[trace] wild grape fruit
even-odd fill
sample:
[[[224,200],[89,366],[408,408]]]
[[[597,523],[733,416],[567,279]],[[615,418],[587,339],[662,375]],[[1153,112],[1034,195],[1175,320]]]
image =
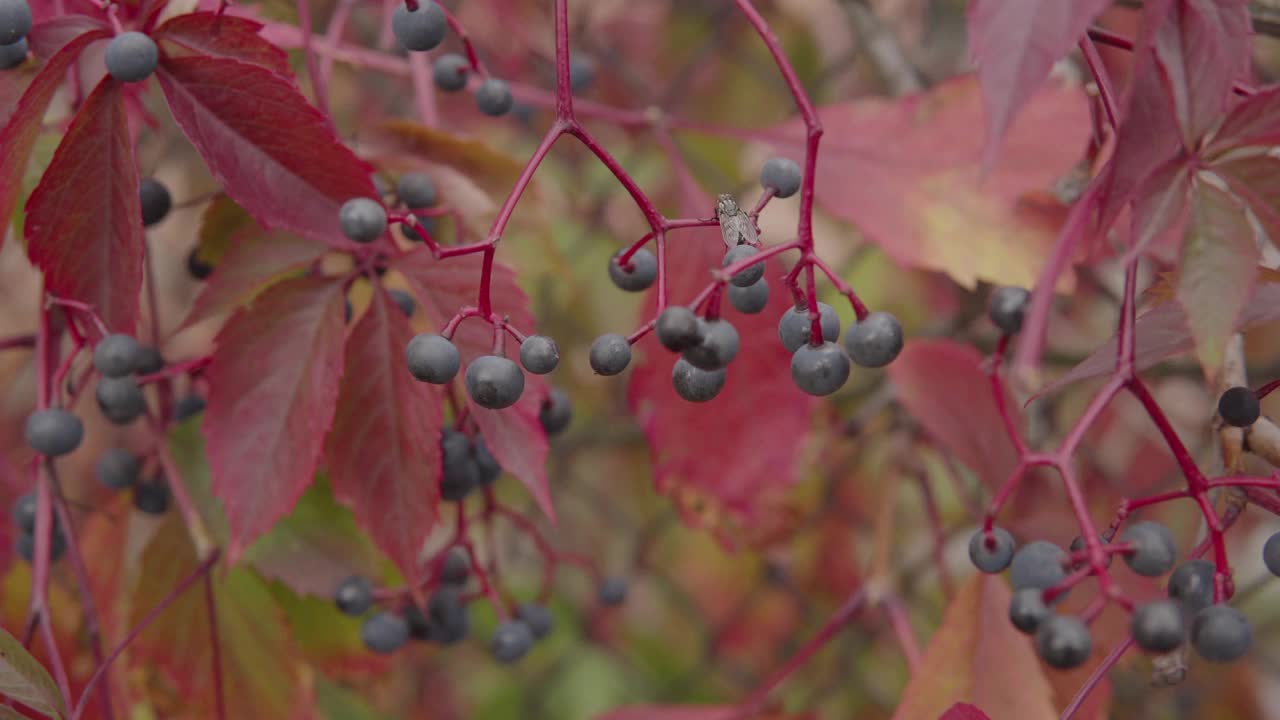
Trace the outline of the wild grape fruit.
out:
[[[401,175],[397,182],[396,190],[398,198],[410,209],[430,208],[436,205],[438,201],[438,192],[435,184],[431,177],[425,173],[417,172],[410,172]]]
[[[1167,589],[1169,597],[1180,602],[1191,616],[1214,604],[1214,579],[1216,568],[1213,562],[1201,559],[1191,559],[1179,566],[1170,576]]]
[[[1270,573],[1280,577],[1280,532],[1276,532],[1271,535],[1264,544],[1263,551],[1263,558],[1264,564]]]
[[[468,366],[465,373],[465,386],[470,397],[477,405],[490,409],[500,409],[509,407],[517,402],[523,392],[525,381],[524,374],[516,363],[508,358],[494,355],[486,355],[475,359]]]
[[[416,309],[416,302],[411,294],[403,290],[396,288],[392,288],[387,291],[393,301],[407,318],[412,317]]]
[[[24,434],[27,443],[36,452],[49,457],[58,457],[72,452],[82,443],[84,430],[81,420],[73,414],[61,408],[48,408],[33,412],[26,420]]]
[[[443,10],[430,0],[419,0],[416,10],[410,10],[406,4],[398,5],[392,16],[392,30],[399,43],[409,51],[427,51],[435,48],[444,40],[448,29],[447,19]]]
[[[611,576],[604,579],[598,589],[598,599],[603,605],[616,606],[622,604],[626,599],[628,588],[626,579],[618,576]]]
[[[196,394],[187,394],[177,400],[174,405],[174,421],[181,422],[201,414],[205,409],[207,404],[204,398]]]
[[[32,27],[33,17],[28,2],[24,0],[0,0],[0,46],[11,46],[24,39]]]
[[[497,460],[488,449],[482,436],[476,436],[472,444],[472,460],[476,468],[478,484],[482,487],[491,485],[502,475],[502,469]]]
[[[1213,662],[1230,662],[1243,656],[1251,646],[1252,633],[1250,625],[1242,613],[1234,607],[1220,604],[1209,606],[1196,614],[1192,624],[1190,634],[1193,647],[1203,659]]]
[[[733,286],[744,288],[751,286],[764,277],[765,263],[759,262],[740,271],[731,277],[730,281]],[[726,268],[733,264],[747,259],[759,253],[759,249],[752,245],[740,244],[728,250],[722,260],[722,268]]]
[[[792,308],[783,313],[778,326],[779,339],[788,352],[793,353],[810,341],[811,327],[807,308]],[[840,336],[840,321],[833,307],[819,301],[818,305],[823,341],[835,342]]]
[[[1005,529],[998,527],[993,527],[989,536],[984,530],[980,529],[971,536],[968,548],[969,556],[972,563],[979,571],[986,573],[998,573],[1004,571],[1009,565],[1014,555],[1015,545],[1012,535]]]
[[[23,533],[30,534],[35,532],[37,512],[37,498],[35,492],[29,492],[17,498],[11,510],[11,515],[14,525]]]
[[[373,199],[358,197],[347,200],[341,207],[339,213],[340,226],[344,235],[355,242],[364,243],[372,242],[384,233],[387,227],[387,215],[382,205]]]
[[[469,633],[470,623],[466,608],[462,601],[462,596],[459,588],[450,586],[438,589],[430,598],[428,604],[428,619],[432,626],[431,640],[444,645],[450,645],[458,643],[465,639]]]
[[[1256,393],[1248,388],[1237,386],[1226,390],[1220,397],[1218,404],[1218,413],[1226,424],[1237,427],[1249,427],[1257,421],[1261,413],[1261,405]]]
[[[1026,289],[1012,286],[1006,286],[995,289],[989,298],[988,315],[993,324],[1003,332],[1010,335],[1018,333],[1021,329],[1023,323],[1026,306],[1031,295]]]
[[[170,493],[167,483],[161,480],[137,483],[133,489],[133,499],[135,508],[141,512],[151,515],[163,515],[167,510],[169,505]]]
[[[100,410],[105,418],[114,424],[121,425],[130,423],[145,413],[146,409],[145,395],[133,375],[115,378],[104,377],[100,379],[95,390],[95,396]]]
[[[685,350],[682,354],[683,358],[695,367],[704,370],[717,370],[728,366],[738,353],[740,345],[739,335],[735,327],[725,319],[721,318],[716,320],[707,320],[702,322],[702,342]]]
[[[467,581],[470,569],[470,561],[467,551],[459,546],[452,546],[446,553],[440,572],[440,582],[446,585],[464,585]]]
[[[1038,654],[1045,663],[1057,669],[1071,669],[1083,664],[1089,657],[1092,647],[1091,637],[1088,628],[1082,620],[1076,617],[1065,615],[1053,615],[1042,622],[1036,633],[1036,645]]]
[[[347,616],[361,616],[373,606],[373,588],[369,579],[361,576],[349,576],[340,582],[334,593],[334,602],[338,610]]]
[[[1135,573],[1148,577],[1157,577],[1170,571],[1176,560],[1176,547],[1172,536],[1166,527],[1158,523],[1147,521],[1129,526],[1120,536],[1121,541],[1134,544],[1134,552],[1124,554],[1124,560]]]
[[[731,284],[726,291],[730,303],[735,309],[744,314],[757,314],[761,312],[767,307],[769,298],[769,287],[766,279],[762,278],[747,287],[740,287]]]
[[[879,368],[890,364],[902,350],[904,343],[903,330],[898,320],[891,314],[881,311],[869,313],[863,320],[854,323],[845,336],[844,342],[851,359],[860,366],[868,368]]]
[[[160,372],[165,368],[166,362],[157,348],[153,346],[142,346],[136,368],[135,372],[140,375],[148,375]]]
[[[34,564],[35,548],[35,540],[34,535],[27,533],[18,534],[15,544],[15,549],[20,557],[29,564]],[[66,550],[66,539],[62,532],[55,526],[55,531],[51,534],[50,555],[50,562],[55,562],[59,560]]]
[[[432,71],[433,81],[436,87],[445,92],[456,92],[466,88],[470,67],[468,61],[464,56],[453,53],[448,53],[438,56],[433,64]]]
[[[802,171],[798,164],[788,158],[775,157],[766,160],[761,169],[760,181],[763,188],[774,190],[775,197],[782,198],[790,197],[800,190],[802,179]]]
[[[456,346],[449,339],[437,334],[425,333],[415,336],[406,347],[406,362],[409,372],[418,380],[434,384],[448,384],[456,375],[461,365],[461,356]]]
[[[521,604],[517,609],[516,616],[527,625],[531,632],[534,640],[539,640],[550,634],[554,627],[554,616],[548,608],[538,603],[530,601]]]
[[[571,54],[570,63],[570,85],[572,92],[577,93],[585,91],[593,84],[596,76],[596,63],[590,58],[579,53]]]
[[[544,401],[539,411],[539,421],[547,435],[556,435],[566,430],[572,419],[572,403],[567,393],[559,388],[552,388],[548,396]]]
[[[660,343],[667,349],[673,352],[680,352],[701,343],[703,327],[697,315],[687,306],[667,306],[658,316],[655,325],[655,332]]]
[[[723,368],[716,370],[703,370],[694,366],[683,358],[679,358],[672,368],[672,383],[677,394],[684,400],[697,403],[706,402],[716,397],[724,387],[727,377],[727,370]]]
[[[383,654],[393,653],[405,645],[409,638],[409,627],[407,621],[399,615],[388,611],[380,611],[370,616],[362,623],[360,631],[361,640],[368,649],[376,653]]]
[[[624,336],[614,333],[607,333],[596,338],[591,347],[589,357],[590,366],[599,375],[610,376],[619,374],[629,365],[632,353],[630,344]]]
[[[517,619],[503,621],[497,628],[490,641],[490,652],[499,663],[512,663],[523,657],[532,646],[534,638],[532,630],[524,621]]]
[[[541,335],[530,335],[521,343],[520,352],[521,363],[528,372],[540,375],[550,373],[557,367],[560,356],[558,346],[552,338]]]
[[[160,222],[167,216],[172,207],[172,198],[166,186],[159,181],[151,177],[144,177],[139,184],[139,191],[142,221],[145,228]]]
[[[457,430],[447,429],[442,432],[441,442],[442,460],[442,472],[440,482],[441,498],[454,503],[463,500],[479,483],[479,471],[473,458],[471,439]]]
[[[9,70],[17,67],[23,64],[27,59],[29,52],[28,41],[24,37],[15,42],[7,45],[0,45],[0,70]]]
[[[145,34],[134,31],[128,31],[115,36],[107,45],[104,58],[108,73],[115,79],[121,82],[138,82],[144,80],[153,73],[158,63],[159,53],[155,42]]]
[[[1063,563],[1066,559],[1066,553],[1055,544],[1045,541],[1034,541],[1019,548],[1014,554],[1010,564],[1010,580],[1014,589],[1033,588],[1043,590],[1053,587],[1065,578]]]
[[[1182,608],[1175,600],[1161,599],[1139,606],[1134,611],[1131,619],[1130,632],[1137,645],[1145,651],[1155,653],[1168,653],[1183,644],[1186,632]]]
[[[1043,591],[1035,588],[1024,588],[1013,593],[1009,611],[1009,620],[1017,630],[1026,634],[1034,634],[1041,624],[1051,616],[1052,612],[1043,599]]]
[[[847,380],[851,370],[849,358],[843,349],[836,343],[828,341],[817,347],[807,344],[800,347],[793,355],[791,362],[791,375],[796,386],[806,393],[815,396],[824,396],[832,394],[841,388]]]
[[[205,280],[212,274],[215,269],[213,265],[200,258],[199,247],[195,247],[187,254],[186,268],[191,277],[197,280]]]
[[[123,448],[111,448],[104,452],[100,457],[95,467],[97,479],[103,486],[113,489],[122,489],[130,487],[136,483],[141,470],[141,460],[131,452]]]
[[[643,247],[632,254],[625,266],[619,264],[619,259],[624,251],[618,251],[610,258],[608,268],[609,276],[614,284],[620,289],[630,292],[639,292],[648,289],[656,279],[658,266],[656,258],[653,253]]]
[[[120,377],[128,375],[134,372],[140,359],[141,347],[137,341],[131,336],[123,333],[117,333],[106,336],[100,340],[94,349],[93,356],[93,363],[98,372],[107,377]]]
[[[499,117],[509,112],[513,108],[514,100],[508,84],[502,80],[494,78],[487,78],[475,90],[474,97],[477,108],[484,114],[493,117]]]

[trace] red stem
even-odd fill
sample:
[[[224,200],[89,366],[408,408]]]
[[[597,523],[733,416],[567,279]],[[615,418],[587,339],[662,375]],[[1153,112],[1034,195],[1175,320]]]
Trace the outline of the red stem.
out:
[[[1127,636],[1123,642],[1117,645],[1095,669],[1077,692],[1070,703],[1060,716],[1060,720],[1070,720],[1083,704],[1093,690],[1118,662],[1126,651],[1132,646],[1134,642],[1131,636]]]

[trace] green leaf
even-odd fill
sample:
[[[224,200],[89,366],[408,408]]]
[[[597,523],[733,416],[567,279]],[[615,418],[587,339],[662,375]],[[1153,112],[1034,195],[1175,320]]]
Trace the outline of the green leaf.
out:
[[[1258,241],[1243,204],[1225,190],[1223,180],[1211,173],[1201,173],[1196,182],[1191,205],[1191,213],[1183,243],[1183,255],[1177,282],[1176,297],[1186,313],[1197,356],[1206,374],[1214,377],[1223,362],[1226,345],[1251,294],[1257,275],[1259,258]]]
[[[205,447],[204,438],[200,431],[200,423],[198,417],[176,425],[170,435],[170,450],[194,504],[217,545],[226,546],[228,536],[228,528],[224,509],[220,501],[213,496],[211,489],[211,477]]]
[[[44,714],[58,718],[67,712],[60,691],[45,668],[28,652],[16,638],[0,627],[0,693]]]
[[[361,619],[342,615],[330,599],[296,594],[281,582],[270,582],[269,588],[277,603],[282,609],[291,632],[303,656],[317,665],[319,670],[337,673],[357,669],[386,670],[387,658],[370,653],[360,638]]]
[[[322,676],[317,676],[315,683],[317,703],[324,720],[386,720],[386,716],[372,708],[361,695]]]

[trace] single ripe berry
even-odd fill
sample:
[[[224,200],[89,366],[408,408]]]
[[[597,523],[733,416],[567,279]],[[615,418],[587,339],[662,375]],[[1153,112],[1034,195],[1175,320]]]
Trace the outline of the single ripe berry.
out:
[[[699,403],[708,401],[716,397],[724,387],[727,377],[727,370],[723,368],[715,370],[703,370],[694,366],[683,358],[679,358],[672,368],[672,381],[674,389],[681,398],[689,402]]]
[[[1226,390],[1221,396],[1218,403],[1218,413],[1226,424],[1237,427],[1249,427],[1259,419],[1261,412],[1260,402],[1255,392],[1246,387],[1237,386]]]
[[[762,278],[748,287],[740,287],[731,284],[727,290],[727,296],[731,305],[740,312],[746,314],[757,314],[763,311],[768,304],[769,296],[769,287],[766,279]]]
[[[1169,597],[1180,602],[1192,616],[1214,603],[1214,579],[1216,568],[1213,562],[1200,559],[1192,559],[1177,567],[1169,577],[1167,591]]]
[[[457,430],[447,429],[442,432],[441,442],[442,460],[442,472],[440,482],[441,499],[455,503],[462,500],[479,484],[478,469],[473,458],[471,439]]]
[[[376,653],[383,654],[393,653],[405,645],[409,638],[409,626],[407,621],[399,615],[388,611],[380,611],[370,616],[362,623],[360,631],[361,640],[368,649]]]
[[[828,341],[817,347],[806,344],[800,347],[793,355],[791,362],[791,375],[796,386],[806,393],[816,396],[830,395],[840,389],[848,379],[851,367],[848,356],[838,344]]]
[[[431,640],[444,645],[450,645],[458,643],[465,639],[469,633],[469,619],[459,587],[448,586],[438,589],[430,598],[428,604],[428,619],[432,626]]]
[[[499,663],[512,663],[518,660],[526,654],[532,646],[534,638],[532,630],[524,621],[516,619],[500,623],[490,641],[490,652]]]
[[[430,0],[419,0],[416,10],[410,10],[406,4],[398,5],[392,16],[392,29],[395,36],[403,47],[411,51],[425,51],[433,49],[444,40],[448,28],[447,19],[443,10]]]
[[[550,373],[557,367],[560,356],[557,344],[552,338],[541,335],[529,335],[522,343],[520,347],[520,360],[525,369],[532,373],[540,375]]]
[[[434,384],[448,384],[460,369],[461,359],[458,349],[449,339],[437,334],[425,333],[415,336],[406,347],[406,362],[409,372],[418,380]]]
[[[105,52],[105,62],[108,73],[115,79],[121,82],[138,82],[144,80],[154,72],[159,58],[158,48],[151,38],[141,32],[129,31],[115,36],[109,43]]]
[[[682,354],[683,358],[695,367],[704,370],[716,370],[726,367],[737,355],[740,345],[739,335],[735,327],[723,318],[715,320],[702,321],[702,342],[685,350]]]
[[[163,515],[167,510],[169,505],[170,493],[168,486],[163,480],[156,480],[139,483],[133,488],[133,499],[135,508],[141,512],[152,515]]]
[[[96,464],[96,475],[99,482],[106,487],[113,489],[121,489],[129,487],[135,484],[141,471],[141,461],[136,455],[123,448],[111,448],[104,452]]]
[[[153,346],[142,346],[141,350],[139,354],[135,372],[140,375],[148,375],[160,372],[165,368],[166,362],[157,348]]]
[[[701,343],[703,327],[697,315],[688,307],[672,305],[665,308],[658,316],[655,323],[655,330],[658,340],[664,347],[673,352],[680,352]]]
[[[1280,532],[1276,532],[1271,535],[1264,544],[1263,553],[1263,560],[1266,567],[1273,575],[1280,576]]]
[[[432,72],[434,84],[439,89],[445,92],[456,92],[466,88],[470,66],[465,56],[453,53],[449,53],[438,56],[433,64]]]
[[[29,564],[34,564],[35,548],[35,536],[27,532],[18,536],[15,545],[18,555]],[[56,562],[64,554],[66,547],[66,540],[63,533],[55,527],[55,532],[51,534],[50,557],[50,562]]]
[[[605,605],[614,606],[620,605],[625,601],[628,589],[626,579],[618,576],[612,576],[604,579],[601,584],[598,590],[598,598],[601,603]]]
[[[21,533],[31,534],[35,531],[37,511],[37,498],[34,492],[29,492],[19,497],[15,502],[12,508],[11,513],[14,525],[19,529]]]
[[[215,269],[213,265],[201,259],[199,252],[199,247],[195,247],[187,256],[186,267],[191,277],[197,280],[205,280],[212,274]]]
[[[1130,632],[1137,645],[1145,651],[1155,653],[1167,653],[1177,648],[1183,643],[1186,631],[1182,608],[1176,601],[1165,599],[1154,601],[1136,608],[1131,619]]]
[[[977,569],[985,573],[1000,573],[1008,567],[1014,555],[1015,544],[1012,535],[1005,529],[994,526],[989,534],[980,529],[971,536],[968,548],[970,560]]]
[[[7,70],[15,68],[23,64],[27,59],[29,52],[28,42],[25,37],[16,42],[6,45],[0,45],[0,70]]]
[[[33,20],[30,8],[26,0],[0,0],[0,46],[11,46],[24,39],[31,28]]]
[[[1158,523],[1148,521],[1134,524],[1127,528],[1120,537],[1121,541],[1132,544],[1134,548],[1133,552],[1124,554],[1124,560],[1135,573],[1148,577],[1157,577],[1170,571],[1176,560],[1176,547],[1172,536],[1166,527]]]
[[[568,394],[560,388],[552,388],[548,396],[544,401],[540,409],[539,420],[545,432],[549,435],[555,435],[564,431],[570,424],[572,417],[572,405]]]
[[[97,403],[104,417],[114,424],[121,425],[130,423],[145,413],[146,409],[145,395],[133,375],[116,378],[103,378],[99,380],[95,392]]]
[[[1020,331],[1023,323],[1026,306],[1031,295],[1026,289],[1013,286],[1006,286],[995,289],[989,298],[988,315],[993,324],[1006,334],[1012,335]]]
[[[1043,600],[1043,591],[1035,588],[1024,588],[1013,593],[1009,611],[1009,619],[1016,629],[1026,634],[1035,633],[1042,623],[1050,617],[1052,613],[1050,609]]]
[[[1045,541],[1034,541],[1023,546],[1015,552],[1010,564],[1010,580],[1014,589],[1033,588],[1043,590],[1053,587],[1064,579],[1065,573],[1063,565],[1067,557],[1065,552],[1055,544]]]
[[[483,487],[491,485],[502,475],[502,467],[489,450],[482,437],[477,435],[472,444],[472,459],[476,468],[478,484]]]
[[[1071,669],[1083,664],[1089,657],[1092,647],[1091,637],[1088,628],[1082,620],[1074,616],[1062,615],[1054,615],[1043,621],[1036,633],[1036,644],[1038,654],[1045,663],[1057,669]]]
[[[27,443],[38,453],[51,457],[57,457],[74,451],[82,442],[84,434],[83,424],[77,416],[61,408],[48,408],[33,412],[26,420],[24,433]]]
[[[881,311],[871,313],[864,319],[853,324],[846,335],[844,342],[851,359],[860,366],[868,368],[879,368],[887,365],[895,359],[903,348],[904,340],[902,328],[898,320],[891,314]]]
[[[1193,647],[1202,658],[1212,662],[1230,662],[1239,658],[1247,652],[1251,644],[1252,632],[1249,623],[1240,611],[1231,606],[1219,604],[1209,606],[1196,614],[1192,622],[1190,634]]]
[[[172,206],[172,198],[166,186],[155,178],[147,177],[140,181],[139,190],[143,227],[148,227],[157,223],[164,219],[170,211]]]
[[[631,346],[626,337],[615,333],[608,333],[598,337],[591,346],[589,357],[590,365],[597,374],[608,376],[616,375],[622,372],[628,365],[632,356]]]
[[[571,54],[570,63],[570,88],[575,93],[585,91],[593,84],[596,77],[596,63],[590,58],[579,53]]]
[[[554,616],[548,608],[541,604],[530,601],[521,604],[517,609],[516,615],[518,619],[525,623],[531,631],[534,640],[539,640],[550,634],[554,627]]]
[[[508,407],[516,403],[522,394],[525,383],[524,374],[516,363],[508,358],[494,355],[480,356],[469,364],[465,373],[465,384],[468,394],[477,405],[490,409],[500,409]]]
[[[132,336],[121,333],[104,336],[94,349],[93,358],[93,363],[96,369],[105,377],[120,377],[128,375],[135,371],[141,354],[141,346]]]
[[[780,340],[789,353],[793,353],[810,341],[811,325],[807,308],[799,308],[791,307],[783,314],[778,324],[778,332]],[[823,341],[835,342],[838,338],[840,333],[840,321],[833,307],[819,301],[818,305]]]
[[[508,84],[502,80],[494,78],[487,78],[476,89],[474,95],[476,106],[483,114],[494,117],[499,117],[509,112],[515,103]]]
[[[787,198],[799,191],[802,179],[802,173],[798,164],[787,158],[775,157],[767,160],[762,166],[760,180],[762,186],[766,189],[773,189],[775,197],[782,198]]]
[[[196,394],[188,394],[177,400],[174,406],[174,421],[181,422],[201,414],[205,409],[207,404],[204,398]]]
[[[658,266],[656,257],[647,249],[641,248],[630,256],[625,265],[619,264],[619,259],[623,251],[619,251],[610,258],[608,267],[609,275],[613,283],[622,290],[630,292],[638,292],[648,289],[656,279]]]
[[[372,584],[367,578],[360,576],[349,576],[340,582],[334,593],[334,602],[339,611],[348,616],[361,616],[373,606]]]
[[[429,175],[419,172],[409,172],[400,176],[396,188],[397,196],[409,209],[419,209],[433,207],[438,203],[438,193],[434,182]]]
[[[343,234],[355,242],[364,243],[372,242],[384,233],[387,227],[387,217],[384,208],[376,201],[368,198],[358,197],[346,201],[340,209],[339,220]]]
[[[397,288],[393,288],[388,290],[390,296],[406,317],[412,317],[416,309],[416,302],[411,294],[403,290]]]
[[[743,288],[751,286],[763,277],[765,268],[763,262],[759,262],[740,271],[732,276],[730,280],[732,285]],[[759,249],[752,245],[740,244],[728,250],[722,260],[722,268],[726,268],[733,264],[747,259],[759,253]]]
[[[462,546],[452,546],[446,553],[440,572],[440,582],[446,585],[464,585],[467,581],[470,569],[470,560],[467,552]]]

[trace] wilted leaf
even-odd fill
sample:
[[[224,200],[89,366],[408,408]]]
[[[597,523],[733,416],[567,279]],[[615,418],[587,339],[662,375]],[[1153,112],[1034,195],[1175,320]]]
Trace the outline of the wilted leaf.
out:
[[[248,303],[275,282],[292,273],[302,271],[326,253],[326,247],[287,233],[268,233],[253,229],[236,237],[222,256],[216,260],[213,274],[209,277],[183,326],[189,326]]]
[[[936,720],[956,702],[965,701],[983,708],[992,720],[1055,720],[1058,716],[1051,701],[1052,692],[1029,638],[1016,630],[1007,618],[1011,593],[1002,577],[975,573],[952,599],[941,625],[930,641],[920,665],[913,674],[892,720]]]
[[[430,162],[454,167],[492,193],[507,193],[523,168],[522,164],[479,141],[464,139],[436,129],[401,120],[387,120],[376,127],[370,140],[377,148],[381,142],[388,147],[382,153],[391,156],[408,154]]]
[[[0,694],[12,698],[33,709],[52,716],[59,717],[67,712],[61,693],[48,672],[23,646],[21,642],[3,628],[0,628]]]
[[[120,83],[105,77],[78,111],[42,179],[27,201],[25,229],[30,260],[43,271],[48,292],[90,305],[112,331],[131,332],[139,311],[139,293],[142,287],[144,247],[137,170]]]
[[[405,348],[414,335],[406,317],[387,292],[379,289],[347,341],[345,366],[334,424],[325,445],[325,459],[335,496],[355,513],[356,518],[383,551],[397,563],[406,578],[416,578],[417,556],[433,527],[439,502],[440,457],[439,444],[443,415],[440,392],[410,376],[404,360]]]
[[[195,57],[166,59],[156,73],[176,121],[227,193],[265,228],[286,230],[337,247],[351,247],[339,230],[338,213],[341,204],[352,197],[376,197],[369,168],[334,136],[323,115],[310,105],[290,82],[264,67],[225,58]]]
[[[201,55],[233,59],[260,65],[276,73],[287,76],[290,72],[288,56],[285,52],[260,36],[261,24],[249,19],[219,12],[196,12],[177,15],[160,25],[151,35],[157,41],[168,41]]]
[[[252,307],[238,311],[219,334],[207,376],[211,391],[203,424],[208,450],[214,493],[225,506],[231,534],[229,552],[232,559],[290,510],[312,479],[336,405],[343,364],[343,290],[341,282],[312,278],[300,278],[280,283],[260,296]]]

